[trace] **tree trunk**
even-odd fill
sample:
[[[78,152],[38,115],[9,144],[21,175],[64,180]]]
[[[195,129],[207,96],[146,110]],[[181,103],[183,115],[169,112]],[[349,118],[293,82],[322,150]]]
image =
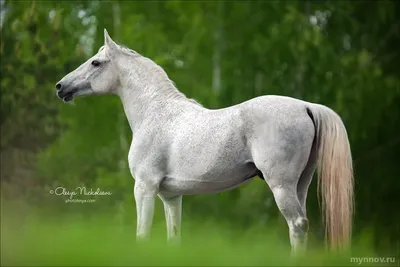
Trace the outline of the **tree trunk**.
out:
[[[221,75],[221,61],[223,34],[223,14],[224,2],[222,1],[218,3],[218,8],[215,21],[216,21],[216,26],[214,30],[214,42],[213,61],[213,65],[212,86],[214,92],[219,93],[221,89],[222,78]]]
[[[121,150],[121,154],[125,155],[126,149],[127,151],[128,143],[125,135],[126,129],[126,119],[123,110],[121,110],[119,114],[118,121],[119,138],[119,142]],[[118,1],[114,1],[112,6],[113,10],[113,34],[115,39],[119,41],[120,41],[120,30],[121,26],[120,9],[120,5]],[[119,161],[119,167],[120,171],[125,171],[127,168],[126,156],[121,156],[120,160]]]
[[[119,143],[121,152],[121,156],[118,163],[120,173],[127,171],[128,167],[126,153],[127,155],[128,145],[127,139],[125,134],[126,130],[126,118],[123,110],[121,109],[118,116]],[[118,1],[114,1],[112,6],[113,10],[113,33],[115,40],[120,41],[121,16],[120,15],[120,5]],[[118,224],[123,225],[124,218],[125,214],[124,202],[122,199],[118,205],[118,210],[116,218]],[[122,228],[118,229],[122,231]]]

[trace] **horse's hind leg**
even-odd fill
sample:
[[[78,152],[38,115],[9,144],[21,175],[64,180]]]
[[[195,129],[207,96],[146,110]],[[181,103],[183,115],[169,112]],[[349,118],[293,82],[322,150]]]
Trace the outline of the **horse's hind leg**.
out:
[[[297,186],[299,178],[307,162],[308,155],[306,152],[303,158],[302,151],[297,151],[296,155],[291,159],[298,158],[295,162],[287,162],[284,158],[280,159],[276,158],[272,160],[263,162],[261,166],[256,164],[257,168],[261,170],[266,181],[273,193],[275,201],[280,211],[285,218],[289,227],[289,233],[291,246],[294,253],[305,249],[307,241],[308,224],[308,220],[300,202],[299,201],[297,191]],[[279,156],[279,153],[274,154]]]
[[[300,250],[304,250],[307,242],[308,220],[303,210],[297,197],[296,185],[284,183],[278,184],[273,181],[267,181],[272,191],[277,205],[282,214],[285,218],[289,227],[289,231],[291,247],[293,252],[297,252]]]
[[[306,215],[306,202],[308,190],[310,184],[317,165],[318,157],[318,152],[316,146],[316,140],[314,137],[314,139],[307,164],[302,173],[298,182],[297,189],[297,195],[304,214]]]
[[[306,202],[308,190],[310,184],[317,165],[317,160],[316,153],[312,152],[310,156],[310,158],[304,170],[299,179],[297,187],[297,195],[304,214],[306,215]]]

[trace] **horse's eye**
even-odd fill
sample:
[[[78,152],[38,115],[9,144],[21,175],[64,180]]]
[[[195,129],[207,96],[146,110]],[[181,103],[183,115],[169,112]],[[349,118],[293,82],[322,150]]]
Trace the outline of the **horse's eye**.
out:
[[[94,60],[94,62],[93,60],[91,64],[96,67],[100,65],[100,62],[96,60]]]

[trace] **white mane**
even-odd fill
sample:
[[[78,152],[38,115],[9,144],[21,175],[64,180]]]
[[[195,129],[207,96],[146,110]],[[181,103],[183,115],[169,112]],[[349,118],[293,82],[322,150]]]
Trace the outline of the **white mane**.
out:
[[[168,76],[164,69],[152,60],[127,47],[122,45],[117,45],[120,49],[125,55],[130,56],[141,57],[143,63],[149,66],[153,73],[158,76],[161,83],[157,91],[163,91],[166,98],[171,99],[185,99],[189,101],[198,105],[203,106],[194,99],[188,98],[181,92],[177,88],[174,82]],[[101,46],[98,52],[102,51],[104,48],[104,46]]]

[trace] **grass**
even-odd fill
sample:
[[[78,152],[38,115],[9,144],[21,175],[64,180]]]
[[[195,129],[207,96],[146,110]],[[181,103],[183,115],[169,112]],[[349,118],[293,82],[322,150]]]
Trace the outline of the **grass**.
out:
[[[282,233],[276,231],[275,227],[255,227],[244,230],[239,230],[220,222],[204,222],[184,220],[182,242],[180,246],[168,244],[165,239],[165,228],[164,223],[159,222],[154,225],[150,242],[135,243],[135,225],[129,225],[117,224],[105,216],[98,216],[93,219],[86,220],[81,217],[59,217],[43,218],[36,217],[22,219],[14,216],[2,216],[1,251],[1,260],[2,266],[144,266],[291,266],[295,265],[314,266],[344,266],[359,265],[350,262],[350,254],[336,255],[330,255],[324,252],[320,246],[314,244],[307,254],[294,259],[290,257],[286,236],[282,238]],[[372,257],[373,253],[366,246],[356,245],[352,252],[357,254]]]
[[[120,220],[115,216],[116,210],[112,209],[101,212],[91,212],[83,214],[79,212],[66,213],[62,212],[46,211],[46,206],[34,207],[23,202],[10,204],[1,201],[1,266],[389,266],[386,262],[351,262],[351,257],[377,257],[371,248],[372,241],[368,231],[354,239],[351,252],[333,255],[325,252],[323,244],[310,233],[309,247],[307,253],[296,258],[291,257],[287,226],[283,220],[269,221],[267,226],[254,222],[247,229],[242,229],[232,222],[189,218],[184,213],[182,232],[182,241],[180,245],[166,243],[166,230],[162,207],[158,207],[150,241],[137,243],[135,239],[135,228],[134,214],[127,218],[129,222]],[[399,266],[399,258],[397,254],[396,261],[392,266]],[[391,254],[385,256],[395,256]]]

